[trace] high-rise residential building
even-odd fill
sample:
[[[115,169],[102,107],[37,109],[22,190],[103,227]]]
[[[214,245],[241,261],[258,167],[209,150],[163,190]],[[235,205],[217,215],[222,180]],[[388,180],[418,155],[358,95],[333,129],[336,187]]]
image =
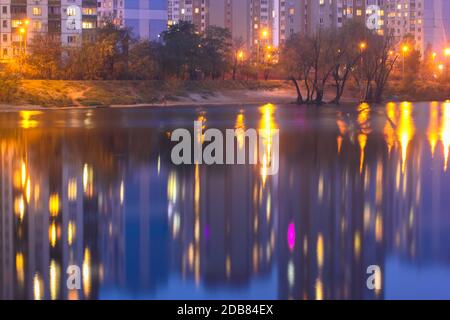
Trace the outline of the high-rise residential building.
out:
[[[175,24],[181,21],[185,21],[193,23],[198,32],[205,31],[208,23],[208,14],[209,0],[167,0],[167,8],[168,12],[167,16],[169,25]]]
[[[36,1],[10,0],[0,0],[0,60],[8,60],[25,52],[27,45],[36,34],[48,34],[60,39],[63,45],[74,45],[80,42],[82,37],[89,37],[97,26],[97,0],[46,0]]]
[[[393,34],[400,43],[407,35],[414,39],[416,45],[416,49],[420,50],[423,55],[428,48],[435,50],[440,50],[446,45],[448,45],[450,30],[450,17],[445,13],[450,13],[450,0],[385,0],[386,5],[385,9],[387,14],[387,30]]]

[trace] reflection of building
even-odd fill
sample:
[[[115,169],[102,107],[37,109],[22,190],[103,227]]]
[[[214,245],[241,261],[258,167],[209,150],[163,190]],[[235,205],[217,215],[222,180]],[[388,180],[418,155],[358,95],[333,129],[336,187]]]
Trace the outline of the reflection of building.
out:
[[[164,131],[152,128],[114,128],[114,134],[102,127],[90,130],[64,129],[44,130],[38,127],[39,121],[30,116],[17,122],[23,126],[17,133],[4,133],[0,142],[0,297],[31,299],[157,298],[175,283],[183,283],[184,294],[219,287],[243,292],[255,283],[277,275],[268,292],[282,299],[382,299],[387,295],[385,273],[389,259],[393,256],[408,264],[437,264],[448,268],[449,233],[450,217],[446,216],[450,143],[450,103],[432,103],[429,108],[416,108],[410,103],[386,105],[387,120],[365,104],[345,113],[336,112],[336,120],[327,109],[327,117],[317,117],[317,109],[282,109],[289,120],[277,119],[277,109],[271,105],[223,114],[202,114],[206,127],[211,123],[231,123],[237,128],[256,127],[274,130],[280,122],[286,125],[280,136],[280,173],[275,176],[264,175],[264,166],[171,166],[167,151],[171,149]],[[79,265],[82,276],[82,290],[68,290],[66,270],[69,265]],[[381,290],[367,290],[367,267],[377,264],[381,269]],[[262,144],[264,153],[268,156],[273,141],[269,134]],[[78,114],[70,120],[73,125],[86,120]],[[86,112],[92,126],[95,122],[95,113]],[[237,135],[237,148],[242,148],[244,140]],[[174,299],[182,294],[177,289],[171,293]],[[114,111],[110,119],[123,120]],[[185,116],[191,121],[192,113]]]

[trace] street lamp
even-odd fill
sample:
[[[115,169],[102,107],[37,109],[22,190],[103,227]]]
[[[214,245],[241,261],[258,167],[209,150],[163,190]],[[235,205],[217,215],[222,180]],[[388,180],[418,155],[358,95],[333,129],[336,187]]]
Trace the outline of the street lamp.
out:
[[[409,50],[409,49],[408,45],[403,45],[402,50],[402,55],[403,59],[402,66],[402,77],[404,80],[405,72],[405,57]]]
[[[244,57],[244,53],[241,49],[238,53],[238,59],[242,61]]]
[[[269,34],[269,33],[268,29],[265,29],[261,31],[260,36],[258,40],[258,46],[257,51],[258,49],[257,56],[257,62],[259,65],[259,60],[261,48],[261,40],[264,40],[268,38]]]
[[[450,78],[449,77],[449,72],[450,66],[449,62],[450,52],[450,47],[448,47],[444,49],[444,55],[446,59],[446,79]]]
[[[360,42],[359,46],[360,54],[360,80],[361,84],[360,85],[360,94],[362,97],[363,81],[363,52],[367,47],[367,46],[366,42]]]

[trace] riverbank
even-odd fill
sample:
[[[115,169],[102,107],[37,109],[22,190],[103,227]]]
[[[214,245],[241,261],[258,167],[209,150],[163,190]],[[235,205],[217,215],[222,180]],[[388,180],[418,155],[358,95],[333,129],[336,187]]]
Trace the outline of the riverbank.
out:
[[[6,101],[0,102],[3,109],[9,107],[25,107],[35,108],[44,107],[56,107],[131,106],[157,105],[164,106],[202,104],[218,104],[265,103],[269,102],[276,103],[288,103],[292,101],[295,93],[289,82],[285,81],[158,81],[64,81],[25,80],[18,82],[17,88],[13,96]]]
[[[296,96],[296,92],[291,82],[279,80],[261,81],[232,81],[228,80],[220,81],[100,81],[23,80],[16,83],[17,87],[12,96],[0,103],[0,109],[22,109],[92,107],[117,107],[164,106],[219,105],[262,104],[266,103],[285,104],[294,103]],[[450,84],[434,83],[420,83],[414,86],[414,90],[406,90],[399,82],[391,82],[386,91],[386,101],[422,101],[445,100],[450,99]],[[341,99],[342,103],[359,103],[358,93],[350,86]],[[325,101],[330,101],[333,97],[334,89],[330,87],[325,96]]]

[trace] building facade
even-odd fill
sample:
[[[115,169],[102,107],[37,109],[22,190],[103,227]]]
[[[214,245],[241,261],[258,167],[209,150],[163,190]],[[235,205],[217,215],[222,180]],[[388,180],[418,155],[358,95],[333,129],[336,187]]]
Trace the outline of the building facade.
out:
[[[35,1],[13,0],[0,0],[0,61],[6,61],[20,55],[25,52],[27,45],[36,34],[47,34],[60,39],[63,45],[74,45],[80,42],[82,36],[89,37],[97,26],[97,0],[39,0]]]
[[[427,49],[431,49],[440,52],[449,42],[448,36],[450,33],[450,18],[446,13],[450,12],[450,0],[385,0],[385,9],[387,13],[387,30],[394,35],[399,42],[403,40],[406,36],[410,36],[414,40],[416,48],[424,55]]]

